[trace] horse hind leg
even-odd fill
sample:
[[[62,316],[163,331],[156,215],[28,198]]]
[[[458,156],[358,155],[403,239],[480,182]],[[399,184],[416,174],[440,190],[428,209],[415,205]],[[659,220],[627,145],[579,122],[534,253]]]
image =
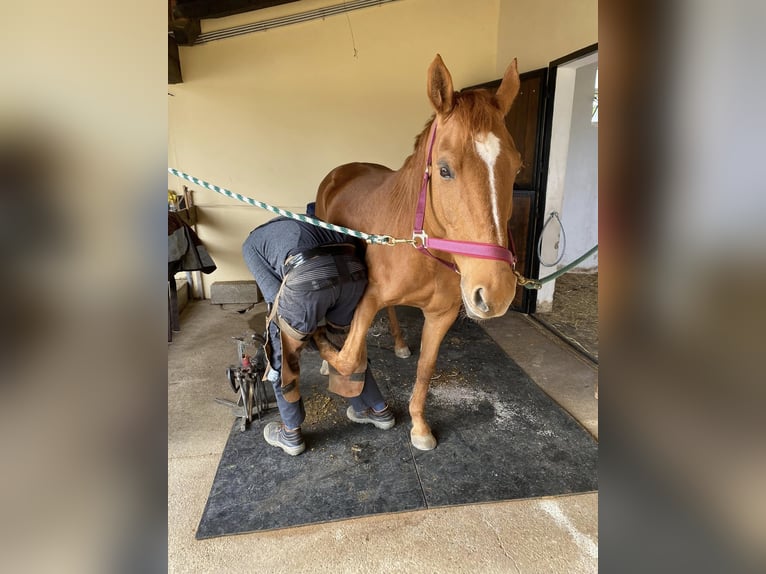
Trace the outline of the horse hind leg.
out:
[[[425,418],[425,406],[430,380],[433,374],[440,345],[445,335],[457,316],[459,306],[442,314],[426,314],[421,342],[421,352],[418,362],[416,379],[409,405],[409,410],[413,426],[410,433],[412,446],[420,450],[432,450],[438,444]]]
[[[394,340],[394,350],[397,357],[402,358],[407,358],[411,356],[410,350],[406,342],[403,337],[398,319],[396,314],[395,307],[391,306],[387,308],[390,332]]]

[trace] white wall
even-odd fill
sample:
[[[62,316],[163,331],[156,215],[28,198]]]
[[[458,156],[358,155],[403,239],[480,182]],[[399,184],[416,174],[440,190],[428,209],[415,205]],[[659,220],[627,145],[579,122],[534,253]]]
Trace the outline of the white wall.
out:
[[[598,126],[591,122],[592,103],[597,62],[577,69],[576,75],[568,156],[564,189],[564,198],[561,217],[566,233],[566,248],[560,266],[566,265],[579,257],[598,243]],[[598,252],[578,265],[575,269],[583,271],[595,269],[598,264]]]
[[[539,266],[539,276],[544,277],[559,269],[589,250],[598,241],[597,210],[598,206],[597,155],[597,127],[590,124],[594,83],[598,57],[597,52],[558,67],[554,100],[554,108],[546,194],[545,219],[554,211],[560,214],[567,236],[564,259],[554,267]],[[553,262],[558,256],[560,243],[560,230],[553,221],[543,235],[542,261]],[[546,312],[552,309],[555,281],[549,281],[539,290],[537,296],[537,311]],[[577,267],[582,270],[596,268],[598,259],[597,252]]]

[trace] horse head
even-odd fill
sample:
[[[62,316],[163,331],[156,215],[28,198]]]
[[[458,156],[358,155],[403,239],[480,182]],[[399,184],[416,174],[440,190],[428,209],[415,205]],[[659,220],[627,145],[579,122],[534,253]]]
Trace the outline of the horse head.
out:
[[[426,208],[426,231],[430,237],[439,237],[454,241],[495,246],[508,250],[509,242],[507,223],[511,218],[514,180],[523,162],[503,121],[519,90],[519,77],[515,58],[508,67],[501,83],[494,95],[486,90],[454,91],[451,75],[438,53],[428,70],[427,93],[435,112],[435,130],[432,134],[431,186]],[[515,296],[516,280],[509,262],[478,255],[452,254],[443,256],[452,260],[461,277],[460,286],[464,305],[469,317],[483,319],[504,315]]]

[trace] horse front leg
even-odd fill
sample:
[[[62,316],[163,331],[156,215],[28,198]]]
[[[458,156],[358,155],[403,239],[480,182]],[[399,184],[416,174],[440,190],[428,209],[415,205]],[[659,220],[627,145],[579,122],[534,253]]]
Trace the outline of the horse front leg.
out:
[[[414,447],[420,450],[432,450],[438,444],[425,419],[425,403],[431,378],[433,374],[440,345],[445,335],[456,319],[459,306],[442,313],[424,313],[425,317],[421,341],[420,357],[418,361],[416,381],[413,390],[409,405],[409,409],[413,426],[411,430],[411,442]]]
[[[347,376],[365,368],[367,359],[366,348],[366,336],[378,310],[377,301],[365,292],[356,309],[350,327],[349,332],[342,348],[338,350],[328,341],[322,329],[314,334],[313,338],[318,348],[321,358],[325,360],[341,374]]]
[[[410,350],[407,344],[404,340],[394,306],[388,306],[387,310],[389,322],[389,329],[394,341],[394,345],[395,355],[400,358],[408,358],[411,354]]]

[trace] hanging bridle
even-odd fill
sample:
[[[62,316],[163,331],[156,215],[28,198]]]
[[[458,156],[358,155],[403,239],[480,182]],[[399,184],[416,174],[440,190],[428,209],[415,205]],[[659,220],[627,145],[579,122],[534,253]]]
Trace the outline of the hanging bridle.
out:
[[[437,260],[454,271],[460,273],[456,265],[431,253],[429,248],[456,254],[478,258],[505,261],[515,270],[515,265],[517,261],[514,242],[509,230],[509,238],[510,250],[499,245],[493,244],[435,238],[430,238],[423,229],[424,224],[426,200],[431,178],[432,155],[437,123],[435,119],[430,130],[426,165],[415,215],[412,243],[419,251]]]

